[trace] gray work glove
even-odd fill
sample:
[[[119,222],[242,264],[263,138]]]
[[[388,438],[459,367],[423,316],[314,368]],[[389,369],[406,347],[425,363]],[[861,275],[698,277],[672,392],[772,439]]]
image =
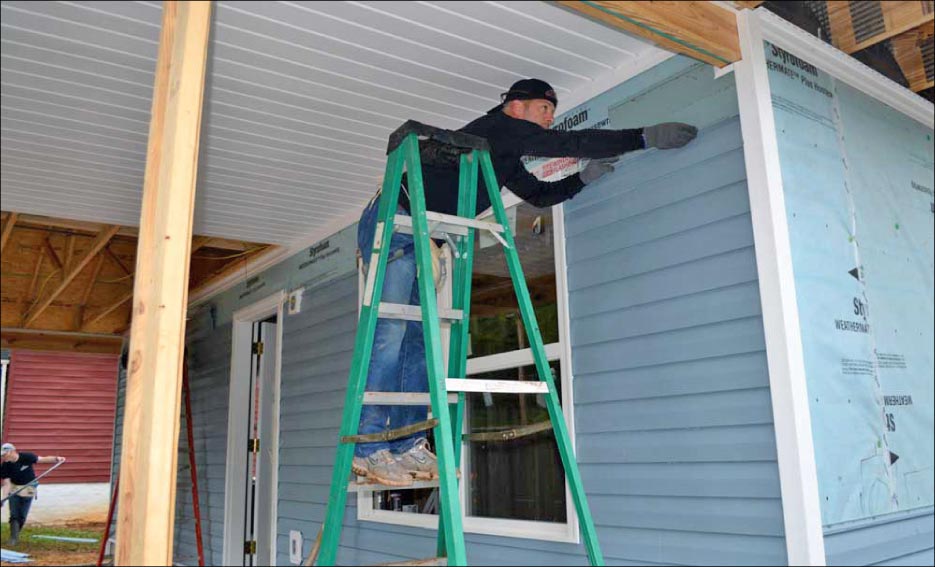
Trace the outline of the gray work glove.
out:
[[[614,165],[618,160],[620,156],[606,158],[592,159],[587,165],[579,174],[581,181],[586,185],[594,182],[606,174],[614,171]]]
[[[679,148],[685,145],[695,138],[697,134],[697,128],[689,124],[673,122],[668,122],[642,128],[646,148],[654,147],[661,149],[668,149]]]

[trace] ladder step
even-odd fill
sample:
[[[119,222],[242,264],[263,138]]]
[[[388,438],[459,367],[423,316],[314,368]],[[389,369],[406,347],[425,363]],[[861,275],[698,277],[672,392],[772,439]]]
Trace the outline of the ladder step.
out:
[[[432,229],[431,236],[435,238],[443,238],[444,234],[466,235],[468,228],[487,230],[497,234],[505,232],[501,224],[496,223],[440,213],[428,211],[426,217],[430,226],[434,223],[438,225]],[[394,222],[394,226],[399,233],[412,234],[412,218],[407,215],[396,214]]]
[[[448,557],[435,557],[424,559],[399,562],[378,564],[380,566],[409,566],[413,567],[422,566],[448,566]]]
[[[535,381],[493,380],[467,379],[458,379],[450,378],[446,380],[446,387],[449,392],[478,392],[501,393],[528,394],[544,394],[548,393],[548,387],[545,382]]]
[[[386,491],[425,489],[428,488],[436,488],[440,486],[440,480],[436,479],[431,481],[419,480],[414,480],[412,485],[402,487],[363,482],[348,482],[348,493],[359,492]]]
[[[364,392],[363,405],[395,405],[418,406],[431,406],[430,393],[394,392]],[[448,393],[448,404],[458,403],[458,394]]]
[[[422,321],[422,312],[420,306],[380,302],[378,316],[384,318],[399,319],[417,321]],[[447,321],[459,321],[463,319],[463,310],[454,309],[438,308],[438,315],[440,319]]]

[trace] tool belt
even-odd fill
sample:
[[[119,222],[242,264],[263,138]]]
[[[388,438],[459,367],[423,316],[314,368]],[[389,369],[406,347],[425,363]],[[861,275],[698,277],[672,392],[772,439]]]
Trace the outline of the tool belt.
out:
[[[18,496],[22,498],[31,498],[35,497],[36,493],[36,486],[33,484],[21,485],[11,484],[10,494],[14,493],[22,488],[22,490],[16,494]]]

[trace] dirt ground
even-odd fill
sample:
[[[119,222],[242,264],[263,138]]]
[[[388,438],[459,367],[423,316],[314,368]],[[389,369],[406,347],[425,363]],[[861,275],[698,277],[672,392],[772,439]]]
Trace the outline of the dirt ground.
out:
[[[99,539],[103,537],[104,522],[75,521],[62,524],[50,525],[27,525],[21,537],[21,543],[14,548],[3,546],[7,549],[29,554],[29,559],[34,560],[27,564],[14,564],[0,561],[0,565],[38,565],[43,566],[50,565],[96,565],[99,549],[99,543],[93,544],[81,544],[61,542],[54,542],[50,540],[28,540],[29,535],[53,533],[63,530],[86,532],[78,537],[95,537]]]

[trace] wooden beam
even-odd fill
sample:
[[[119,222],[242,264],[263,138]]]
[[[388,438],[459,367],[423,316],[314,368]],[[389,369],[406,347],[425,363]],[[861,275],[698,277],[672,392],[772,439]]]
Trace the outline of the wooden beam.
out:
[[[639,2],[612,0],[567,1],[561,0],[556,3],[573,11],[629,33],[649,40],[666,50],[682,54],[718,67],[723,67],[740,59],[739,42],[735,14],[728,9],[709,2],[699,1],[667,1]]]
[[[103,229],[104,225],[97,223],[24,214],[19,216],[18,226],[39,229],[47,229],[52,228],[69,230],[88,235],[93,235],[98,233]],[[198,236],[207,239],[205,247],[237,251],[244,249],[244,241],[216,237]],[[123,236],[138,239],[139,232],[137,228],[122,226],[116,236]]]
[[[0,344],[5,348],[15,348],[35,350],[49,350],[58,351],[119,354],[122,350],[123,338],[119,335],[67,332],[69,331],[52,331],[4,327],[0,331]]]
[[[25,297],[26,301],[26,305],[21,316],[21,325],[24,323],[30,307],[35,302],[36,288],[40,271],[45,257],[44,251],[40,251],[36,254],[37,258],[27,295]]]
[[[75,245],[75,238],[74,234],[68,234],[66,238],[65,254],[63,262],[66,272],[68,271],[74,257]]]
[[[118,267],[123,271],[125,275],[130,275],[131,271],[116,255],[110,248],[109,245],[103,249],[104,254]]]
[[[210,2],[163,2],[163,17],[155,77],[137,253],[121,463],[115,565],[172,565],[181,382],[192,228],[211,6]]]
[[[753,0],[744,1],[735,1],[731,2],[734,6],[740,9],[754,9],[763,3],[763,0],[751,1]]]
[[[92,318],[86,322],[82,323],[81,328],[85,329],[104,318],[125,303],[133,298],[133,292],[131,291],[123,295]]]
[[[89,281],[81,297],[80,305],[76,313],[75,327],[80,331],[84,325],[83,322],[88,300],[101,270],[105,258],[105,254],[99,254],[96,259]]]
[[[903,33],[891,39],[891,44],[893,55],[906,78],[912,91],[917,92],[930,88],[935,84],[932,79],[933,74],[932,59],[929,58],[927,65],[922,53],[923,46],[926,42],[930,43],[935,32],[935,21],[929,21],[921,26]]]
[[[47,307],[61,294],[81,271],[107,243],[119,229],[119,226],[112,226],[99,234],[92,243],[90,248],[81,259],[77,261],[73,267],[65,273],[61,282],[58,287],[36,306],[28,315],[24,326],[27,327],[36,320]]]
[[[193,254],[200,249],[208,244],[211,238],[203,236],[195,236],[192,240],[192,242],[190,254]]]
[[[58,256],[57,252],[53,248],[50,238],[47,237],[44,242],[44,248],[46,253],[52,261],[56,268],[60,270],[64,270],[64,265],[62,261]]]
[[[8,216],[6,223],[3,228],[2,233],[0,236],[0,254],[1,254],[7,243],[17,222],[19,213],[11,212]]]
[[[926,10],[922,1],[905,1],[870,2],[841,0],[827,0],[827,11],[831,37],[833,45],[846,53],[851,54],[898,35],[932,21],[935,15],[931,10]]]

